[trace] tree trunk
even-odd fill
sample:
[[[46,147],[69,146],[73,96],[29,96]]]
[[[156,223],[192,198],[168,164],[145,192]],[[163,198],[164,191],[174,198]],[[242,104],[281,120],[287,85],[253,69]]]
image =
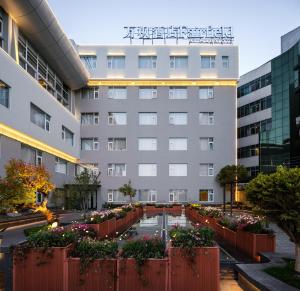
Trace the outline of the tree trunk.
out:
[[[230,186],[230,214],[232,217],[233,211],[233,184],[231,181]]]
[[[226,184],[223,188],[223,212],[225,216],[226,208]]]
[[[295,259],[296,257],[295,266],[295,271],[300,274],[300,243],[298,242],[299,243],[295,243]]]

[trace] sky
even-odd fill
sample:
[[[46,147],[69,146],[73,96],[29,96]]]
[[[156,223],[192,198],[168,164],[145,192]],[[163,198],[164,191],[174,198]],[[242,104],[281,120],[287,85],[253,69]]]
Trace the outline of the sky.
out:
[[[129,39],[123,39],[125,31],[123,26],[160,26],[181,25],[199,27],[207,27],[232,26],[235,39],[234,43],[239,46],[239,55],[240,75],[252,70],[280,54],[280,36],[300,25],[300,0],[180,0],[153,0],[149,1],[139,0],[48,0],[50,6],[68,37],[75,40],[77,44],[129,44]]]

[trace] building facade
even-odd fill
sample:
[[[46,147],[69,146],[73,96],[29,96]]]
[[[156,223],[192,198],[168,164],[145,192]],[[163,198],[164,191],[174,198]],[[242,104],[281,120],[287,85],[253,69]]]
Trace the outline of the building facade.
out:
[[[280,55],[258,68],[240,77],[238,88],[238,155],[239,163],[245,165],[248,169],[251,176],[256,176],[260,171],[268,173],[275,171],[278,165],[284,165],[288,167],[300,166],[300,134],[299,130],[300,124],[299,72],[300,38],[300,27],[281,37],[281,46],[282,50]]]
[[[88,88],[83,89],[77,97],[78,109],[81,116],[81,162],[96,163],[100,169],[102,186],[101,193],[103,201],[120,202],[126,199],[116,190],[130,179],[134,188],[138,190],[136,199],[146,202],[178,202],[195,201],[205,203],[222,203],[222,191],[214,177],[223,166],[236,163],[235,151],[236,125],[235,111],[236,105],[236,81],[238,77],[238,50],[236,46],[170,45],[129,45],[127,46],[78,46],[79,54],[89,70],[91,77]]]
[[[0,0],[0,175],[4,176],[4,165],[12,158],[21,159],[28,163],[45,165],[58,189],[73,182],[75,176],[82,168],[86,167],[96,172],[100,171],[101,188],[96,197],[91,198],[92,207],[100,207],[103,202],[122,202],[126,200],[117,189],[130,180],[137,191],[136,200],[144,202],[181,202],[222,203],[222,190],[214,178],[223,166],[236,163],[236,85],[238,77],[238,47],[234,45],[165,45],[83,46],[72,43],[63,32],[46,1],[41,4],[39,0],[21,1]]]

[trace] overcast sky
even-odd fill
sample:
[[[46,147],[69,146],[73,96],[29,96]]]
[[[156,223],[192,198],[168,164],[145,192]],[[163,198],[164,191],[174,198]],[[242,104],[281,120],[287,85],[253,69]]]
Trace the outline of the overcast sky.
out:
[[[124,31],[123,27],[128,25],[137,26],[168,26],[173,25],[200,26],[232,26],[235,38],[235,44],[239,45],[240,55],[240,74],[246,73],[276,56],[280,53],[280,36],[300,25],[300,0],[180,0],[153,0],[149,1],[139,0],[48,0],[50,5],[67,35],[79,44],[129,44],[129,39],[123,39]]]

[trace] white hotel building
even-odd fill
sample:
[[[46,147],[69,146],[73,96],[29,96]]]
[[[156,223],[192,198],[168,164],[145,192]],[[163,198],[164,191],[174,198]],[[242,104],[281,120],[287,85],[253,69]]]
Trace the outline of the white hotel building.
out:
[[[72,182],[76,173],[83,165],[100,171],[101,188],[92,200],[91,207],[98,207],[105,202],[124,202],[124,197],[116,190],[130,179],[137,192],[136,199],[145,202],[183,202],[192,201],[212,204],[222,203],[222,190],[214,178],[223,166],[236,163],[236,85],[238,77],[238,47],[234,45],[211,45],[207,44],[177,45],[104,45],[82,46],[70,41],[63,32],[46,1],[30,0],[0,0],[0,101],[0,175],[4,175],[4,165],[12,158],[22,159],[29,163],[44,164],[52,176],[53,181],[59,189]]]

